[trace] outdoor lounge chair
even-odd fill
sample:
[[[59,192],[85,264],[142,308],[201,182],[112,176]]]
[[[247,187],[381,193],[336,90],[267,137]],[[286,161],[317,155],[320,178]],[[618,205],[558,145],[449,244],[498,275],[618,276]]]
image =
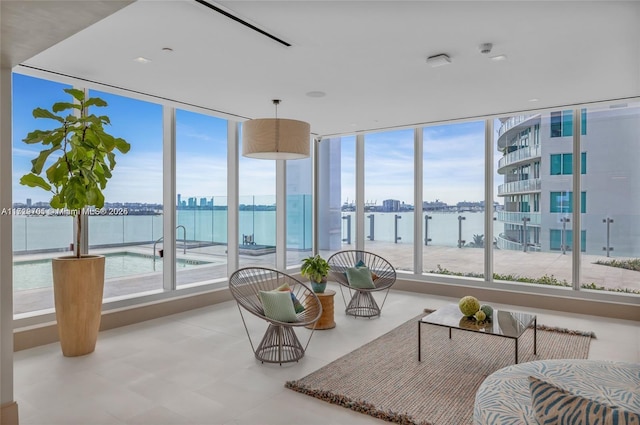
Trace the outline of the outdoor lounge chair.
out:
[[[321,315],[322,311],[320,300],[308,286],[288,274],[272,269],[260,267],[247,267],[234,271],[229,280],[229,288],[237,303],[251,346],[256,358],[262,362],[275,363],[283,363],[297,361],[303,356],[315,329],[315,325]],[[268,327],[260,343],[255,347],[250,335],[243,313],[243,309],[268,322]],[[294,331],[294,327],[304,327],[309,325],[313,328],[304,347],[300,342]],[[274,303],[279,304],[274,308],[286,307],[285,314],[289,319],[273,318]],[[286,298],[292,306],[297,305],[298,312],[288,310],[290,306],[282,304],[279,296],[284,292],[291,298]],[[275,301],[274,294],[280,301]],[[265,299],[268,305],[262,304]],[[283,289],[283,285],[289,289]]]
[[[379,316],[390,288],[396,282],[396,272],[394,268],[387,260],[380,256],[369,252],[357,250],[344,250],[334,254],[327,260],[330,266],[329,279],[335,281],[340,284],[340,288],[345,304],[345,314],[357,317],[372,317]],[[359,266],[366,266],[371,273],[372,287],[355,287],[353,283],[348,280],[349,270]],[[372,293],[385,290],[384,299],[379,307]],[[350,300],[347,306],[343,287],[349,290]]]

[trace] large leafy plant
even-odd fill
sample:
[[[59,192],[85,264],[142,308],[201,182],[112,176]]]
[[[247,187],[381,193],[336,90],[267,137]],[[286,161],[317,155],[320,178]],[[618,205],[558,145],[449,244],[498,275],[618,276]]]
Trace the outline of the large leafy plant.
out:
[[[28,144],[41,144],[44,148],[32,162],[31,172],[19,179],[21,184],[31,187],[39,187],[51,193],[50,206],[57,209],[67,209],[76,218],[77,226],[75,256],[80,258],[80,244],[82,233],[82,217],[88,207],[103,208],[105,199],[103,192],[116,164],[116,150],[124,154],[129,151],[131,145],[123,139],[114,137],[105,131],[104,126],[111,123],[106,115],[98,116],[89,113],[89,107],[104,107],[108,104],[102,99],[95,97],[85,98],[84,91],[71,88],[63,90],[72,97],[72,102],[58,102],[52,105],[51,110],[36,107],[33,111],[34,118],[42,118],[57,121],[57,127],[49,130],[33,130],[22,141]]]

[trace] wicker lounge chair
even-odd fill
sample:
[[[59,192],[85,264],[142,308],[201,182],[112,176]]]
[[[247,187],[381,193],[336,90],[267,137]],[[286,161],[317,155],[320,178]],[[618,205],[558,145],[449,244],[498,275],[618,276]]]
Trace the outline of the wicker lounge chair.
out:
[[[358,317],[379,317],[390,288],[396,281],[396,272],[394,268],[387,260],[380,256],[369,252],[357,250],[345,250],[333,254],[328,260],[330,267],[329,278],[339,283],[346,309],[346,314]],[[373,288],[354,288],[349,282],[347,275],[347,270],[360,264],[367,266],[372,273]],[[372,293],[385,290],[384,299],[379,307]],[[347,306],[343,288],[348,288],[350,300]]]
[[[275,363],[283,363],[297,361],[303,356],[315,329],[315,324],[321,316],[322,308],[319,299],[311,289],[306,285],[288,274],[272,269],[260,267],[248,267],[234,271],[229,280],[229,288],[237,303],[251,346],[256,358],[262,362]],[[295,298],[304,306],[304,310],[296,314],[292,321],[280,321],[266,316],[260,293],[260,291],[275,291],[284,284],[287,284]],[[260,343],[255,347],[250,335],[243,313],[243,309],[268,322],[268,327]],[[304,347],[300,342],[294,331],[294,327],[304,327],[312,324],[312,330]]]

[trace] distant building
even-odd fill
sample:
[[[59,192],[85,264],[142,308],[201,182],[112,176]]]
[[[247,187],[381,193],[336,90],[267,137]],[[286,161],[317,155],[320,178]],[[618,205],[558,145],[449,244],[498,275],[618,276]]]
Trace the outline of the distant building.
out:
[[[456,205],[458,212],[466,212],[464,211],[477,212],[484,211],[484,201],[475,202],[461,201],[463,202],[458,202]]]
[[[389,199],[387,200],[383,200],[382,211],[385,212],[396,212],[400,211],[400,201],[398,200]]]
[[[640,179],[640,168],[637,163],[637,139],[640,128],[640,108],[627,106],[594,110],[583,109],[581,115],[580,158],[581,194],[573,193],[573,111],[563,111],[503,118],[498,134],[497,149],[504,154],[498,164],[498,173],[504,176],[503,184],[499,185],[497,195],[504,200],[504,209],[498,210],[496,226],[501,225],[503,230],[496,244],[501,249],[543,251],[570,251],[573,243],[573,206],[580,198],[581,218],[580,240],[583,252],[601,255],[608,249],[615,249],[616,256],[636,256],[640,254],[639,239],[628,236],[628,229],[638,229],[636,220],[638,208],[637,196],[629,192]]]
[[[448,208],[448,204],[439,200],[440,199],[437,199],[433,202],[429,202],[427,201],[423,202],[423,211],[446,211]]]

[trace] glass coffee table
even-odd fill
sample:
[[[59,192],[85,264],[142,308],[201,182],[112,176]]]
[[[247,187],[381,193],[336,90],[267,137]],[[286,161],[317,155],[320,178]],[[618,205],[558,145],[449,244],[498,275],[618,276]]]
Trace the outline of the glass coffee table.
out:
[[[492,320],[481,325],[474,321],[466,317],[461,313],[457,304],[450,304],[424,316],[418,322],[418,361],[421,361],[421,326],[425,324],[445,327],[449,329],[449,337],[451,340],[452,334],[452,329],[482,333],[512,339],[515,341],[515,363],[518,364],[518,341],[520,336],[533,324],[534,336],[534,342],[533,346],[534,354],[537,354],[537,316],[531,314],[507,311],[505,310],[494,310]]]

